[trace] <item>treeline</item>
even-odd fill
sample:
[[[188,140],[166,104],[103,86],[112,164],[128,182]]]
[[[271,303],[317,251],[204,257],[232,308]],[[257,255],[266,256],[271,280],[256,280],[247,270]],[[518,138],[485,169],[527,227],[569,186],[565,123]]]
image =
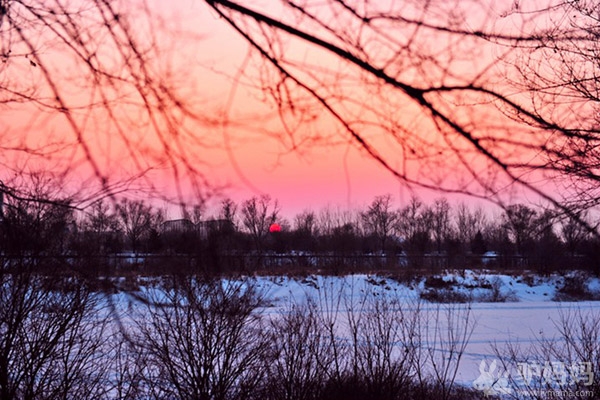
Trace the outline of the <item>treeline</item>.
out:
[[[525,204],[510,205],[493,217],[482,209],[464,204],[451,205],[447,199],[439,198],[428,204],[415,197],[397,208],[391,195],[376,196],[364,209],[352,210],[326,207],[318,211],[307,210],[295,215],[291,221],[284,219],[277,201],[266,195],[251,198],[238,204],[230,199],[223,200],[215,210],[206,210],[200,205],[183,209],[183,219],[167,220],[165,211],[141,200],[120,199],[98,201],[84,210],[75,209],[69,200],[49,197],[23,198],[7,197],[4,202],[1,228],[2,240],[0,250],[6,255],[91,257],[121,254],[190,255],[201,257],[208,263],[219,264],[227,257],[239,256],[266,257],[274,255],[305,256],[387,257],[398,264],[423,264],[429,259],[442,260],[449,266],[469,266],[474,262],[490,265],[505,260],[511,260],[508,266],[536,266],[546,268],[600,268],[600,249],[598,237],[591,233],[577,221],[548,209],[540,210]],[[584,215],[578,215],[592,226],[594,222]]]

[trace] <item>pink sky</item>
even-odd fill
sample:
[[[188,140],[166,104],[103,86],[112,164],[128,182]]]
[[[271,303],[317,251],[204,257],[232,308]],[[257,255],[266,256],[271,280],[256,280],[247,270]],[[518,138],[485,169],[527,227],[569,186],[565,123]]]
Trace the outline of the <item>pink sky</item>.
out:
[[[257,62],[245,63],[248,48],[246,42],[220,19],[202,1],[182,1],[174,8],[158,2],[156,11],[188,35],[177,38],[158,38],[169,52],[166,60],[185,74],[176,76],[189,101],[210,123],[184,121],[182,126],[191,136],[180,139],[188,160],[213,184],[224,188],[223,194],[239,201],[265,193],[279,200],[284,213],[288,216],[307,208],[318,209],[329,204],[349,208],[362,207],[378,195],[391,193],[400,205],[409,199],[413,192],[351,142],[347,133],[342,132],[325,113],[317,114],[313,120],[300,124],[293,140],[286,135],[272,100],[251,85],[257,85]],[[376,121],[378,111],[391,117],[382,124],[401,123],[413,131],[414,144],[426,156],[433,154],[448,163],[438,168],[434,165],[421,171],[417,163],[409,163],[406,172],[413,177],[433,178],[438,175],[449,181],[460,180],[453,169],[456,163],[451,153],[440,156],[426,145],[432,143],[431,125],[404,100],[379,88],[368,80],[364,83],[349,74],[349,81],[341,81],[340,88],[331,87],[332,94],[337,90],[349,98],[356,96],[357,104],[342,104],[350,117],[366,115],[361,131],[387,159],[392,167],[399,168],[404,156],[402,147],[379,128],[370,128],[368,122]],[[99,165],[108,176],[116,180],[138,172],[120,138],[114,132],[98,133],[103,127],[103,115],[95,115],[86,126],[86,138]],[[65,134],[66,142],[75,142],[61,116],[41,119],[33,116],[30,109],[16,109],[0,122],[0,127],[26,138],[27,143],[43,143]],[[144,131],[128,128],[127,133],[135,151],[141,155],[141,168],[155,168],[163,172],[148,175],[157,188],[173,191],[172,175],[158,145],[159,141]],[[321,52],[291,43],[285,52],[309,63],[314,69],[315,79],[320,79],[321,66],[343,74],[349,70]],[[60,165],[77,165],[80,178],[90,174],[80,147],[76,152],[60,154]],[[30,155],[18,154],[19,164],[37,168]],[[326,138],[327,145],[302,143],[303,139]],[[437,196],[430,192],[417,191],[427,201]],[[225,116],[231,123],[225,127],[214,122]],[[190,192],[184,177],[180,183],[185,196]],[[56,168],[55,158],[42,168]],[[137,115],[129,115],[131,126],[135,126]],[[301,144],[299,149],[293,149],[294,140]],[[369,96],[378,96],[379,101],[371,102]],[[58,60],[56,66],[59,70],[64,63]],[[475,158],[472,166],[477,169],[478,162]],[[235,81],[242,75],[239,85]],[[365,109],[372,104],[374,110]]]

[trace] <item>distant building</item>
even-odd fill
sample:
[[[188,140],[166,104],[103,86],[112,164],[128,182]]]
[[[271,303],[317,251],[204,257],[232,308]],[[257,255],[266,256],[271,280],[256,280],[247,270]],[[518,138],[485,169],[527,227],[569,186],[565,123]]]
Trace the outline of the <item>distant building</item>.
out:
[[[231,233],[235,230],[233,225],[230,220],[222,219],[212,219],[210,220],[200,221],[196,226],[196,228],[199,233],[201,238],[205,239],[208,238],[209,234],[220,233]]]
[[[176,233],[183,233],[192,232],[195,230],[195,226],[190,220],[186,219],[178,219],[176,220],[170,220],[166,221],[161,224],[161,233],[165,234]]]

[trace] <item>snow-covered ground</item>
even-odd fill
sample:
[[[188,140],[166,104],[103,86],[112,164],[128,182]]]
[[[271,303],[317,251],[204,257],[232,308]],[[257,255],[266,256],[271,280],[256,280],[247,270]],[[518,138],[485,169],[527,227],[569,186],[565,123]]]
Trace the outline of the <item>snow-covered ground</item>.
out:
[[[491,347],[492,342],[501,345],[508,343],[524,345],[535,344],[541,338],[554,338],[558,333],[556,323],[560,318],[561,312],[577,309],[585,311],[590,310],[600,313],[600,301],[556,302],[555,297],[566,278],[558,275],[543,277],[528,275],[515,276],[468,271],[448,272],[438,277],[437,284],[447,282],[452,291],[469,295],[474,301],[460,304],[442,304],[420,300],[420,294],[428,289],[425,278],[407,283],[402,283],[387,277],[368,275],[331,276],[311,275],[303,277],[271,276],[254,277],[250,279],[265,299],[265,307],[259,311],[268,318],[275,318],[288,310],[291,304],[302,304],[308,299],[314,301],[320,311],[338,315],[342,325],[350,307],[355,309],[368,296],[389,296],[399,300],[399,304],[409,310],[418,306],[425,316],[450,308],[463,318],[467,309],[471,319],[475,326],[461,361],[456,381],[470,387],[480,375],[480,367],[483,360],[489,366],[496,358]],[[149,294],[156,300],[156,286],[149,284],[140,288],[142,297]],[[131,308],[131,298],[119,292],[114,299],[123,306]],[[600,289],[600,280],[588,278],[587,285],[591,292]],[[489,302],[489,294],[495,289],[506,302]],[[338,334],[343,335],[343,326]]]
[[[423,301],[419,303],[422,312],[433,313],[446,307],[468,307],[475,326],[460,365],[457,382],[469,386],[480,374],[479,366],[484,359],[488,365],[495,359],[491,346],[493,342],[499,345],[509,343],[524,346],[537,343],[541,337],[552,338],[558,335],[556,324],[559,320],[561,312],[578,309],[584,311],[590,310],[600,312],[600,301],[556,302],[554,298],[558,289],[564,282],[564,277],[556,275],[542,278],[534,275],[514,276],[468,271],[457,273],[447,273],[442,276],[444,280],[452,282],[452,290],[480,294],[490,289],[480,289],[491,283],[499,286],[502,293],[508,298],[508,302],[481,302],[476,295],[470,304],[439,304]],[[312,298],[322,308],[336,306],[341,315],[346,313],[348,301],[338,302],[332,299],[339,293],[343,298],[358,301],[367,294],[374,295],[391,294],[405,300],[408,307],[414,307],[421,293],[425,288],[424,280],[407,285],[391,279],[366,275],[353,275],[341,277],[310,276],[300,278],[280,277],[257,277],[257,284],[263,291],[270,304],[265,312],[279,312],[289,303],[302,303],[307,298]],[[592,279],[587,282],[591,291],[600,288],[599,279]]]

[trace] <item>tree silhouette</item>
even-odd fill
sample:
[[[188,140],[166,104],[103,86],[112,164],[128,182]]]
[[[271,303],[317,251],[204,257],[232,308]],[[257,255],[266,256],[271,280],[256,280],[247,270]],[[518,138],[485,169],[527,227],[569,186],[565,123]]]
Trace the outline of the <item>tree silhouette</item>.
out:
[[[131,249],[134,253],[138,251],[140,243],[143,238],[149,239],[153,233],[156,233],[163,220],[162,213],[153,209],[151,206],[146,204],[142,201],[123,199],[117,204],[116,211],[122,229],[129,242]]]
[[[409,249],[423,254],[427,249],[431,236],[432,223],[431,212],[418,198],[413,196],[407,205],[401,209],[398,222],[398,230]]]
[[[431,208],[432,228],[432,235],[435,242],[438,253],[442,252],[442,244],[450,237],[452,230],[450,216],[450,205],[446,198],[437,198]]]
[[[536,211],[526,205],[520,204],[508,206],[505,212],[505,222],[507,230],[512,237],[513,242],[515,243],[518,254],[524,254],[524,251],[529,250],[537,227],[537,221],[538,215]]]
[[[273,201],[269,195],[264,195],[259,198],[255,196],[243,202],[241,207],[242,221],[244,226],[250,234],[254,242],[256,249],[259,253],[263,251],[265,238],[269,231],[270,226],[276,221],[279,213],[279,206],[277,200]]]
[[[376,196],[372,203],[368,206],[367,210],[361,213],[361,217],[367,231],[375,236],[379,241],[380,245],[380,249],[383,253],[386,249],[386,244],[388,239],[394,232],[398,218],[398,215],[396,211],[392,209],[392,197],[389,195]]]
[[[546,14],[546,29],[535,42],[535,46],[528,46],[527,51],[517,53],[507,60],[515,73],[511,78],[511,84],[523,93],[541,127],[548,128],[550,132],[545,136],[546,142],[537,146],[543,153],[537,166],[560,183],[556,198],[574,208],[574,213],[569,217],[581,223],[586,218],[581,218],[580,211],[599,205],[600,176],[598,170],[600,158],[599,148],[600,142],[600,81],[598,73],[600,66],[598,55],[600,51],[600,5],[590,1],[567,1],[559,3],[555,9],[543,9],[537,12]],[[519,16],[530,10],[513,7],[508,14]],[[592,224],[587,224],[589,230],[594,230]]]

